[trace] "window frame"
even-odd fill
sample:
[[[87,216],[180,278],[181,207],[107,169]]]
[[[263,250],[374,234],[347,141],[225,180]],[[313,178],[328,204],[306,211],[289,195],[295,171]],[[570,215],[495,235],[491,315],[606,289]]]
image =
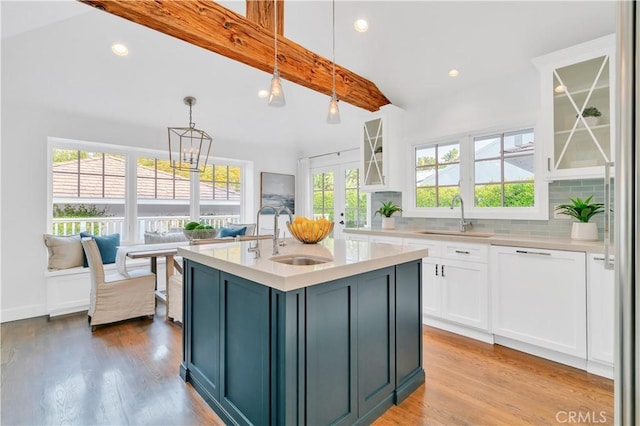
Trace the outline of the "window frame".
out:
[[[410,151],[410,163],[408,179],[411,191],[406,191],[403,197],[403,215],[409,217],[452,218],[460,218],[460,209],[457,203],[454,209],[442,207],[416,207],[416,149],[430,147],[437,144],[445,144],[458,141],[460,148],[460,194],[465,203],[465,217],[473,219],[533,220],[549,220],[548,183],[544,161],[544,149],[543,142],[539,142],[540,134],[535,125],[530,124],[498,127],[425,140],[415,140],[409,143]],[[534,148],[534,191],[535,203],[533,207],[476,207],[474,202],[475,188],[475,172],[474,139],[500,134],[506,134],[529,129],[533,129],[535,143]]]
[[[200,216],[199,177],[198,173],[191,173],[190,181],[191,195],[189,200],[177,200],[137,199],[137,157],[169,160],[169,155],[167,151],[96,142],[75,140],[56,137],[47,137],[47,208],[46,233],[49,233],[53,225],[53,150],[58,149],[86,151],[122,155],[125,159],[125,199],[101,199],[100,204],[114,204],[124,202],[124,221],[121,241],[125,243],[139,243],[138,238],[137,219],[138,215],[137,206],[141,200],[146,204],[182,204],[186,203],[189,207],[190,220],[198,220]],[[241,221],[245,222],[253,216],[254,196],[254,190],[249,194],[249,188],[253,188],[253,161],[232,159],[220,157],[209,157],[208,164],[224,164],[230,166],[237,166],[241,168],[241,195],[239,200]],[[60,203],[94,202],[93,199],[78,197],[55,198]],[[225,202],[236,204],[235,202]]]

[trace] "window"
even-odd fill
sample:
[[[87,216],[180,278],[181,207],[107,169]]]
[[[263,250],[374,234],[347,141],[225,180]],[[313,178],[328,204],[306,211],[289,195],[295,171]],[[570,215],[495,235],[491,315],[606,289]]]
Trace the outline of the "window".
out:
[[[193,173],[174,170],[170,165],[165,152],[133,149],[128,147],[49,138],[51,209],[48,214],[50,231],[58,235],[76,234],[82,231],[89,231],[96,235],[120,233],[123,241],[143,241],[144,231],[156,231],[163,232],[180,227],[190,220],[203,220],[217,228],[229,222],[241,222],[244,215],[248,217],[254,213],[245,211],[252,198],[250,194],[242,193],[244,179],[252,179],[252,162],[236,160],[216,161],[215,157],[208,160],[215,164],[203,173]],[[199,190],[200,196],[194,196]]]
[[[359,168],[350,168],[345,171],[345,206],[344,210],[345,216],[345,228],[352,228],[363,227],[367,225],[368,221],[367,194],[360,192],[359,183]]]
[[[457,137],[449,141],[445,140],[414,146],[414,161],[413,176],[416,183],[405,209],[405,215],[420,217],[456,217],[460,212],[450,209],[453,196],[459,194],[465,202],[465,212],[469,218],[496,219],[548,219],[548,184],[544,179],[536,178],[544,172],[541,156],[535,149],[535,131],[531,127]]]
[[[125,195],[125,179],[126,157],[118,154],[76,149],[53,149],[51,169],[52,216],[56,219],[52,233],[66,235],[87,231],[96,234],[122,231],[122,221],[114,218],[124,215]]]
[[[427,147],[416,148],[415,154],[416,207],[449,207],[454,196],[460,192],[460,147],[458,142],[443,144],[437,144]]]
[[[534,207],[534,136],[532,128],[521,131],[501,134],[490,136],[474,138],[475,177],[474,202],[476,207]]]
[[[313,183],[313,214],[315,219],[322,217],[326,218],[332,222],[334,219],[334,172],[321,172],[312,175]]]

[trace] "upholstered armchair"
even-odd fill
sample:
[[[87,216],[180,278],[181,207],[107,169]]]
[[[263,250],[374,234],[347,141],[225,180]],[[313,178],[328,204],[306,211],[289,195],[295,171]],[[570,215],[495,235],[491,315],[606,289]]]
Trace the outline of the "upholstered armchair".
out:
[[[83,238],[81,242],[86,255],[91,274],[91,281],[90,304],[88,313],[89,321],[93,332],[97,325],[105,324],[143,316],[153,316],[155,312],[155,287],[156,279],[155,274],[145,271],[131,271],[128,278],[117,273],[110,274],[105,276],[101,255],[95,240],[91,238]]]

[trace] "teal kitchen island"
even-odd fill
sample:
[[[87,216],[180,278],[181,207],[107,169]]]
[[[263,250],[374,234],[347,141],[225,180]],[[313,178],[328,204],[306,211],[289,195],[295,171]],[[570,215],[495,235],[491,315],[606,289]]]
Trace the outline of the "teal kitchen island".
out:
[[[327,239],[320,244],[306,245],[292,240],[273,257],[270,239],[260,241],[261,258],[248,251],[249,242],[180,247],[177,253],[184,257],[184,313],[182,378],[190,383],[227,424],[290,425],[369,424],[394,404],[398,404],[425,381],[422,363],[421,258],[428,255],[428,250],[409,246]],[[310,266],[289,263],[315,263]]]

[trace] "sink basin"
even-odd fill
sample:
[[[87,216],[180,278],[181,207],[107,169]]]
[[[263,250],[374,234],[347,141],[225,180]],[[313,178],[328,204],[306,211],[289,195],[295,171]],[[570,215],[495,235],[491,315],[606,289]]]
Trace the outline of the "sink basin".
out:
[[[461,236],[466,237],[487,238],[493,236],[492,234],[472,232],[468,232],[450,231],[426,230],[424,231],[416,231],[415,233],[427,235],[444,235]]]
[[[284,255],[282,256],[271,257],[270,260],[280,263],[291,265],[305,266],[322,264],[333,261],[331,259],[311,256],[301,255]]]

